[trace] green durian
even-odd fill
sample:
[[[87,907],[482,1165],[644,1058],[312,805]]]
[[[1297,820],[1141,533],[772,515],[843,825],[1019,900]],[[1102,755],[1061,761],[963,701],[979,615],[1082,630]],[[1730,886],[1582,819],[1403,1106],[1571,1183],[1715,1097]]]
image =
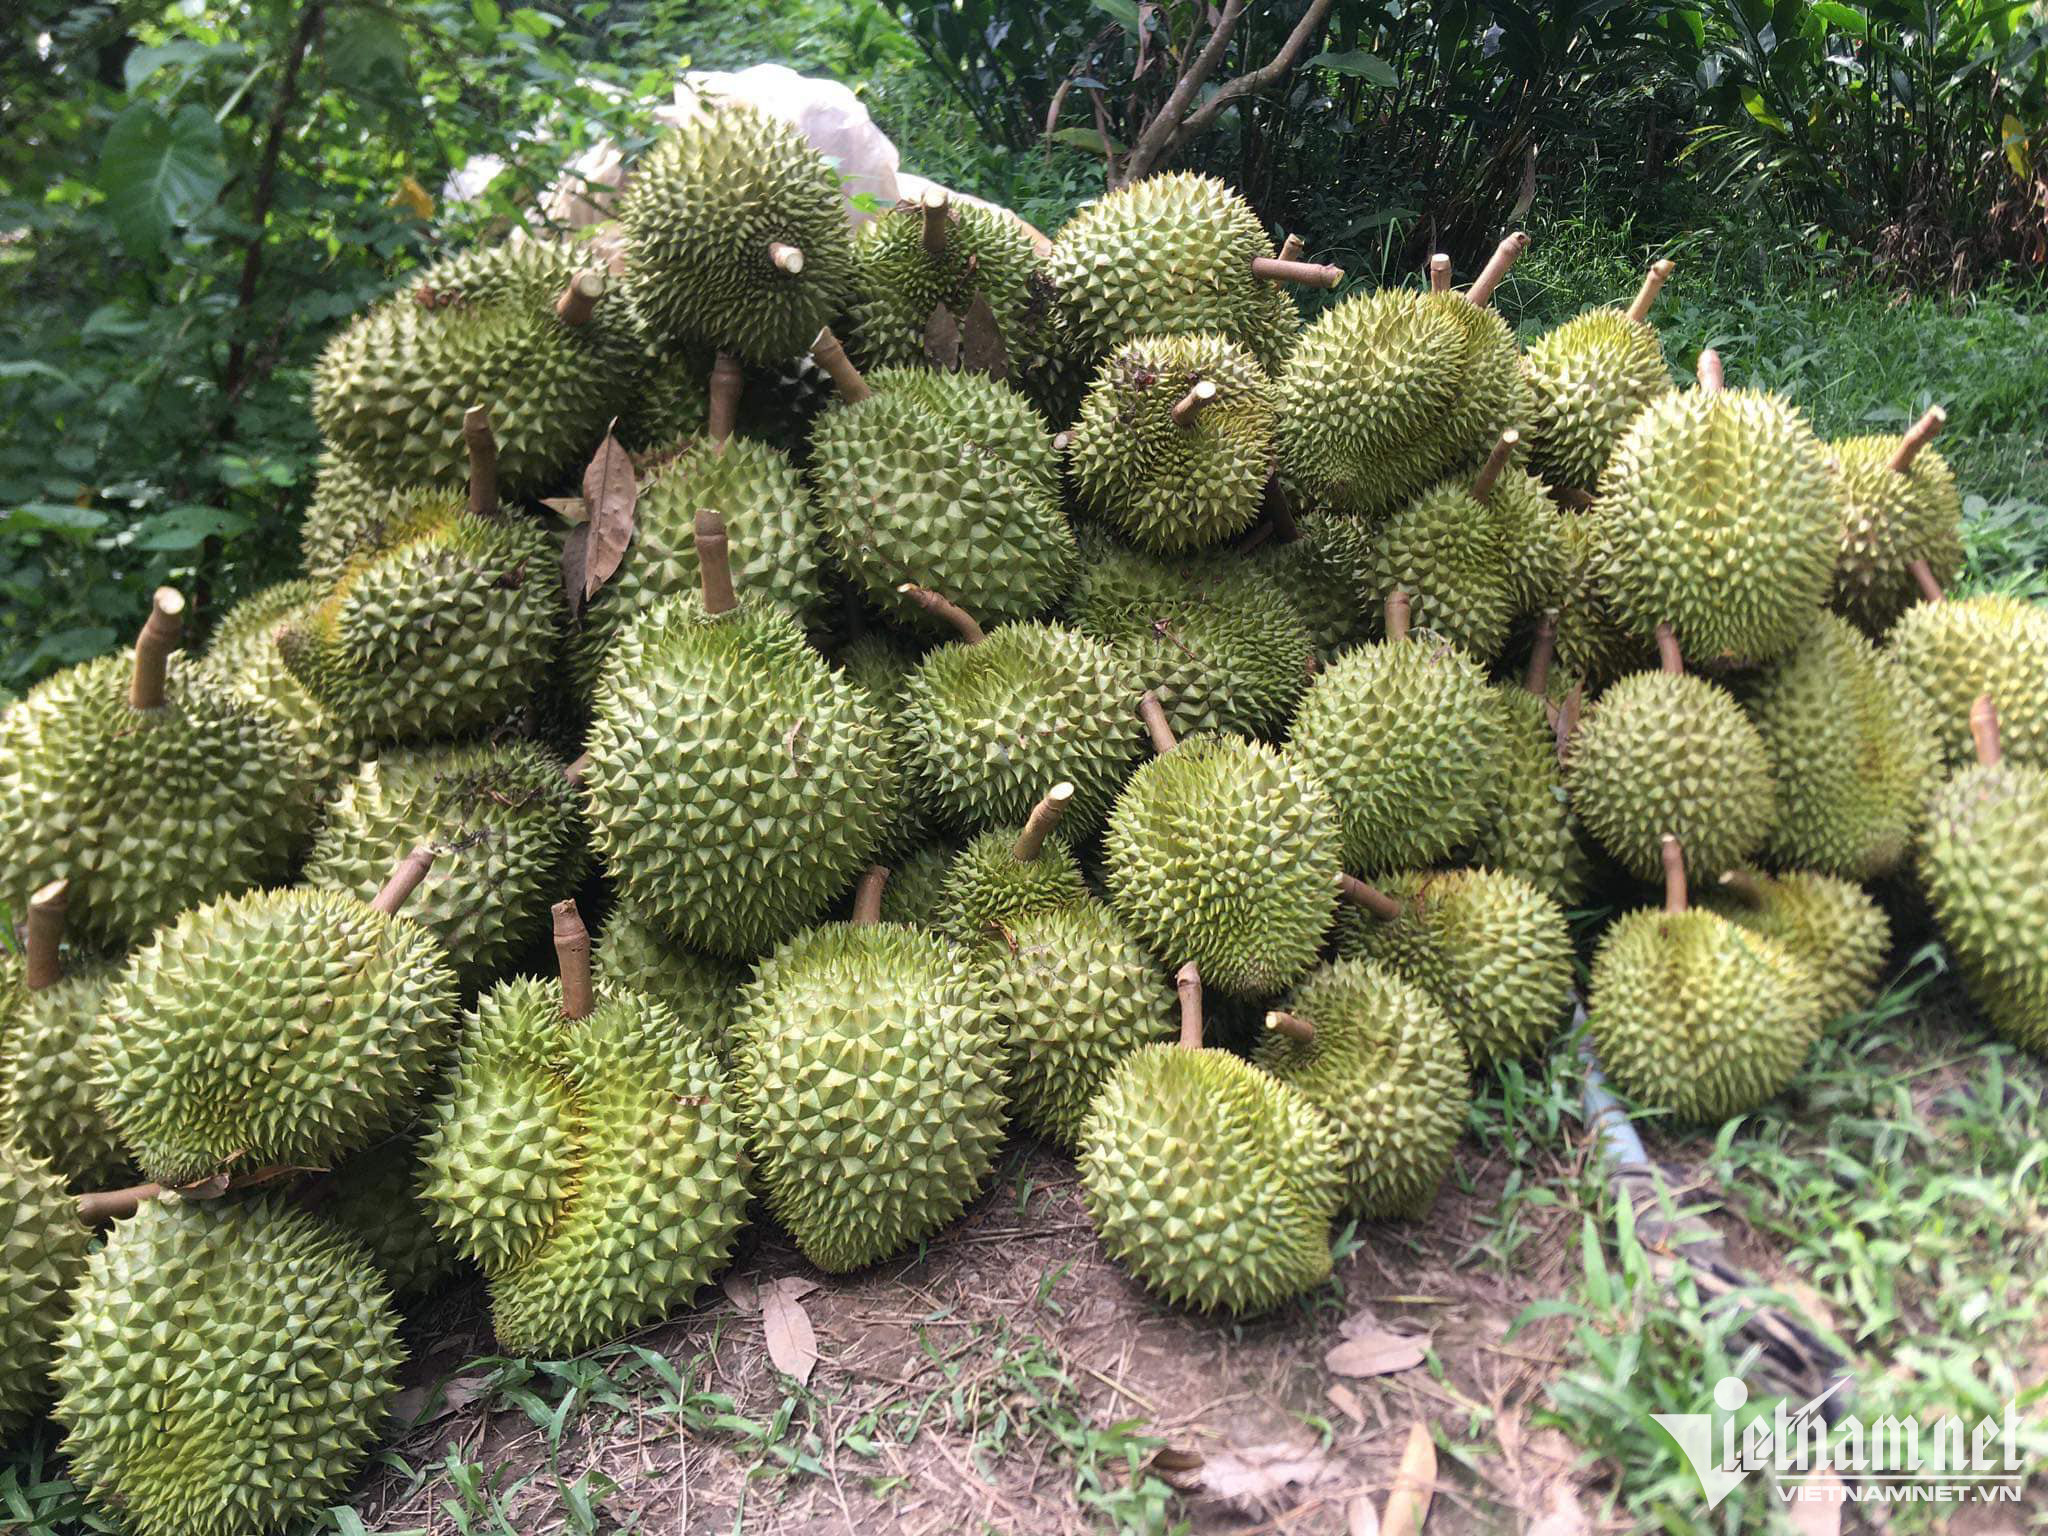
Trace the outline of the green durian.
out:
[[[881,920],[943,932],[952,924],[945,902],[946,878],[959,851],[952,843],[942,841],[923,844],[894,865],[882,895]]]
[[[1658,333],[1643,318],[1671,263],[1658,262],[1638,299],[1627,311],[1613,306],[1587,310],[1530,343],[1524,362],[1533,402],[1529,428],[1535,460],[1546,477],[1560,485],[1591,492],[1618,444],[1641,409],[1671,392],[1672,380]]]
[[[32,1152],[0,1135],[0,1250],[0,1439],[10,1440],[34,1418],[48,1398],[56,1343],[77,1278],[84,1267],[92,1237],[80,1220],[76,1199],[68,1192],[63,1177]]]
[[[1504,647],[1517,609],[1508,582],[1507,548],[1493,514],[1470,494],[1462,479],[1435,485],[1385,520],[1374,536],[1370,589],[1381,594],[1398,589],[1410,594],[1414,623],[1481,662],[1490,662]]]
[[[1735,924],[1776,940],[1812,970],[1822,991],[1822,1018],[1832,1019],[1863,1008],[1875,998],[1891,942],[1891,925],[1882,907],[1856,883],[1829,874],[1801,871],[1775,876],[1738,869],[1722,875],[1707,905]]]
[[[306,578],[325,585],[337,580],[353,559],[385,548],[393,530],[403,530],[421,519],[423,507],[451,507],[465,500],[462,490],[414,483],[394,487],[383,482],[346,456],[327,448],[321,455],[313,493],[303,516],[300,533],[301,567]]]
[[[695,441],[706,432],[711,412],[711,392],[702,348],[673,349],[651,344],[636,383],[630,391],[613,431],[620,445],[635,455],[661,455]],[[636,543],[645,527],[635,526]],[[643,483],[641,508],[645,507]]]
[[[89,954],[59,949],[68,900],[68,885],[59,883],[36,892],[29,905],[24,964],[0,969],[0,1139],[12,1139],[23,1151],[46,1162],[74,1188],[89,1189],[118,1181],[128,1165],[120,1140],[95,1101],[96,1043],[104,995],[117,973],[117,964]]]
[[[1504,468],[1487,501],[1502,556],[1502,568],[1509,605],[1517,615],[1536,614],[1561,605],[1569,588],[1575,556],[1565,532],[1565,518],[1543,482],[1517,465]]]
[[[1557,625],[1556,652],[1561,665],[1584,681],[1590,697],[1620,677],[1657,664],[1655,646],[1623,629],[1614,616],[1604,583],[1605,542],[1601,517],[1595,512],[1560,513],[1558,528],[1566,558]]]
[[[1880,637],[1921,597],[1909,568],[1913,561],[1925,561],[1938,584],[1950,584],[1964,563],[1961,498],[1952,471],[1941,454],[1923,444],[1946,418],[1937,408],[1904,441],[1915,446],[1903,470],[1892,467],[1902,451],[1901,438],[1874,434],[1839,440],[1826,445],[1842,515],[1830,604],[1869,636]]]
[[[434,1226],[430,1212],[418,1190],[420,1139],[416,1128],[389,1136],[349,1156],[320,1186],[319,1214],[361,1244],[396,1297],[425,1295],[453,1276],[459,1269],[460,1259]]]
[[[637,992],[665,1006],[686,1033],[706,1043],[722,1060],[728,1053],[731,1027],[737,1012],[743,973],[729,962],[694,953],[668,942],[651,926],[621,907],[611,913],[594,945],[594,974],[599,987]]]
[[[1987,694],[1995,700],[2005,754],[2020,762],[2048,768],[2048,607],[2001,595],[1985,594],[1917,604],[1900,618],[1887,637],[1887,649],[1935,723],[1944,761],[1952,767],[1971,761],[1972,743],[1966,723],[1975,699]]]
[[[1566,711],[1577,709],[1568,696],[1563,706],[1521,684],[1496,688],[1505,727],[1499,788],[1493,817],[1467,850],[1470,863],[1522,877],[1569,912],[1584,902],[1593,882],[1592,864],[1580,840],[1560,757],[1559,732]]]
[[[1072,799],[1072,786],[1062,782],[1037,805],[1022,830],[992,830],[976,836],[952,859],[945,875],[938,904],[938,930],[958,942],[974,944],[1001,943],[1018,918],[1087,901],[1090,895],[1067,838],[1052,832]]]
[[[1006,336],[1010,366],[1010,380],[1056,429],[1069,428],[1077,421],[1085,392],[1093,376],[1095,360],[1080,353],[1078,341],[1063,329],[1058,308],[1058,297],[1042,257],[1026,276],[1026,296],[1015,325]]]
[[[942,305],[959,325],[978,301],[985,305],[1008,354],[1022,343],[1028,324],[1022,313],[1029,301],[1029,278],[1036,259],[1031,237],[1022,222],[1005,211],[935,191],[930,203],[905,202],[865,222],[854,234],[855,267],[851,341],[866,367],[927,365],[927,329]]]
[[[931,814],[922,801],[914,768],[915,753],[902,705],[911,679],[921,665],[921,653],[904,643],[901,637],[881,631],[865,632],[838,649],[835,659],[842,673],[866,694],[891,738],[894,759],[903,772],[897,811],[877,850],[878,859],[900,863],[934,837]],[[907,872],[899,867],[897,879]]]
[[[305,623],[326,593],[315,581],[301,579],[279,583],[250,595],[228,611],[212,635],[199,669],[213,682],[276,721],[280,728],[297,742],[306,760],[306,778],[324,791],[358,762],[362,749],[355,732],[313,698],[284,663],[274,637],[278,626]]]
[[[1311,510],[1296,517],[1296,537],[1264,543],[1254,552],[1254,560],[1298,612],[1306,627],[1314,656],[1326,663],[1375,634],[1380,600],[1374,585],[1374,525],[1363,519]]]

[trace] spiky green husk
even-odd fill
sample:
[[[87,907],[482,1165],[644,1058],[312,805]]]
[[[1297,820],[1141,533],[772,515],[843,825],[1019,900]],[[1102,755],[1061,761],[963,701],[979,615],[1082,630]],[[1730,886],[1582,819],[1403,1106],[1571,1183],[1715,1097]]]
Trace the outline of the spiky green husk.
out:
[[[1870,435],[1835,441],[1827,445],[1840,504],[1841,527],[1830,602],[1833,608],[1869,635],[1880,638],[1920,597],[1907,565],[1914,560],[1927,560],[1938,582],[1946,587],[1962,566],[1961,499],[1952,471],[1938,450],[1923,448],[1903,475],[1888,467],[1900,443],[1895,435]]]
[[[922,927],[941,933],[951,925],[944,898],[946,878],[959,851],[953,844],[941,841],[923,844],[891,866],[891,874],[883,890],[881,914],[883,921]]]
[[[410,1131],[381,1140],[349,1157],[321,1186],[320,1214],[362,1245],[397,1297],[424,1295],[452,1276],[460,1265],[457,1255],[433,1225],[431,1214],[419,1193],[420,1153],[418,1133]]]
[[[1829,591],[1840,516],[1823,449],[1803,415],[1782,397],[1751,390],[1667,394],[1644,408],[1616,447],[1599,486],[1599,517],[1605,546],[1601,583],[1615,619],[1640,639],[1650,637],[1659,623],[1671,623],[1689,660],[1772,661],[1795,647],[1810,628]]]
[[[281,582],[250,595],[227,612],[214,632],[200,666],[207,677],[273,720],[301,746],[309,781],[324,790],[357,763],[362,750],[355,733],[314,698],[285,665],[274,639],[276,627],[305,622],[326,593],[324,587],[310,579]]]
[[[1374,536],[1370,589],[1383,597],[1397,588],[1409,594],[1415,624],[1454,644],[1480,662],[1490,662],[1503,647],[1517,609],[1508,591],[1508,551],[1492,513],[1469,495],[1462,478],[1435,485],[1388,518]]]
[[[163,707],[141,712],[128,705],[131,664],[117,654],[73,666],[41,682],[0,716],[0,901],[17,902],[50,880],[70,882],[68,933],[74,941],[93,949],[116,949],[207,900],[283,877],[310,824],[314,801],[297,744],[271,719],[218,687],[180,654],[170,660]]]
[[[2048,607],[2001,595],[1985,594],[1916,605],[1901,617],[1888,636],[1887,648],[1937,724],[1937,743],[1951,767],[1974,761],[1968,719],[1975,699],[1988,693],[1995,700],[2006,757],[2048,768]]]
[[[2048,898],[2048,885],[2039,876],[2048,865],[2048,770],[2009,758],[1995,766],[1972,765],[1955,775],[1932,799],[1919,861],[1921,879],[1934,913],[1974,997],[1999,1033],[2028,1050],[2048,1054]]]
[[[1260,568],[1273,580],[1304,620],[1314,655],[1325,662],[1371,637],[1383,596],[1374,596],[1374,527],[1364,519],[1320,512],[1297,515],[1297,539],[1262,545],[1253,555]]]
[[[870,376],[871,396],[821,417],[811,442],[811,473],[820,523],[843,569],[885,612],[929,634],[943,626],[896,591],[910,581],[951,598],[986,626],[1035,616],[1057,603],[1071,579],[1075,558],[1074,539],[1059,506],[1057,468],[1044,422],[1022,397],[982,375],[883,369]]]
[[[284,664],[318,703],[365,740],[398,742],[443,740],[485,727],[522,709],[557,656],[565,615],[556,549],[539,527],[508,519],[474,517],[458,506],[431,508],[380,553],[357,559],[304,621],[279,630],[276,643]]]
[[[1205,984],[1229,995],[1264,998],[1286,988],[1312,965],[1332,921],[1338,894],[1341,835],[1336,807],[1324,787],[1292,753],[1226,735],[1192,736],[1136,771],[1112,812],[1105,841],[1106,880],[1112,905],[1130,932],[1169,968],[1194,960]]]
[[[28,1150],[0,1136],[0,1438],[10,1438],[38,1412],[49,1395],[56,1341],[74,1285],[85,1264],[91,1236],[78,1218],[76,1202],[55,1170]]]
[[[1487,504],[1502,554],[1502,571],[1511,608],[1518,615],[1538,613],[1564,602],[1574,560],[1563,525],[1565,518],[1543,482],[1519,467],[1509,465],[1497,479]]]
[[[1002,1018],[986,983],[963,953],[926,931],[896,924],[822,926],[793,939],[761,964],[747,989],[736,1035],[735,1076],[766,1202],[810,1261],[833,1273],[862,1268],[931,1236],[979,1194],[1002,1142],[1007,1105]]]
[[[1493,818],[1469,848],[1471,863],[1522,877],[1568,911],[1579,906],[1592,884],[1592,864],[1579,840],[1577,822],[1570,806],[1551,703],[1517,685],[1498,689],[1505,728],[1501,773]]]
[[[1086,1205],[1107,1252],[1146,1285],[1177,1304],[1202,1311],[1260,1312],[1312,1288],[1331,1273],[1329,1227],[1346,1193],[1339,1136],[1308,1099],[1249,1063],[1221,1051],[1148,1044],[1131,1053],[1106,1081],[1083,1123],[1079,1163]]]
[[[955,199],[946,212],[946,236],[940,255],[934,259],[923,247],[924,211],[920,205],[907,202],[864,223],[853,236],[856,262],[853,288],[860,296],[851,306],[853,328],[849,343],[867,367],[925,365],[925,330],[941,304],[960,322],[978,297],[985,300],[1014,363],[1028,326],[1023,315],[1036,250],[1022,222],[1006,212]]]
[[[1381,966],[1358,959],[1343,959],[1317,968],[1298,986],[1287,1007],[1314,1026],[1313,1040],[1299,1043],[1276,1032],[1265,1032],[1253,1057],[1256,1064],[1299,1092],[1325,1114],[1338,1136],[1347,1211],[1370,1220],[1420,1216],[1429,1209],[1464,1128],[1470,1099],[1468,1053],[1453,1022],[1425,989]]]
[[[254,1536],[296,1526],[335,1496],[375,1446],[404,1353],[386,1286],[361,1249],[329,1226],[279,1200],[245,1204],[148,1202],[91,1257],[63,1331],[57,1376],[70,1470],[91,1499],[133,1536]]]
[[[1403,914],[1390,922],[1350,907],[1340,916],[1339,955],[1369,960],[1421,987],[1445,1010],[1474,1065],[1535,1056],[1548,1045],[1569,1009],[1574,966],[1571,938],[1563,910],[1537,887],[1518,876],[1486,868],[1404,874],[1385,883],[1387,893],[1403,902]]]
[[[1306,626],[1275,582],[1264,572],[1235,558],[1198,556],[1167,562],[1101,545],[1094,546],[1068,611],[1077,629],[1114,648],[1123,666],[1129,697],[1148,688],[1158,695],[1176,734],[1227,730],[1255,737],[1278,736],[1307,683],[1312,647]]]
[[[625,387],[645,363],[645,346],[625,308],[616,298],[602,299],[589,323],[572,327],[558,317],[554,306],[577,274],[600,263],[588,250],[564,243],[519,238],[446,256],[334,337],[324,349],[313,378],[312,407],[324,441],[386,487],[418,483],[460,488],[470,472],[461,426],[468,407],[487,406],[496,447],[498,484],[508,494],[540,493],[587,457],[625,401]]]
[[[635,387],[630,390],[614,431],[619,443],[633,454],[659,454],[688,445],[706,430],[709,412],[709,361],[703,348],[671,349],[651,346]]]
[[[1069,462],[1079,496],[1139,548],[1168,553],[1218,544],[1249,527],[1257,519],[1274,456],[1275,390],[1264,372],[1247,352],[1216,335],[1144,337],[1128,343],[1105,361],[1087,395],[1069,447]],[[1171,410],[1199,380],[1216,385],[1216,397],[1184,427],[1174,423]]]
[[[366,763],[334,795],[303,873],[304,884],[370,901],[388,876],[394,856],[424,842],[437,848],[436,860],[406,905],[406,915],[431,931],[445,946],[465,992],[487,985],[511,966],[545,931],[548,906],[570,894],[588,870],[579,791],[564,777],[562,762],[530,742],[508,741],[502,745],[393,752]]]
[[[1653,643],[1628,632],[1615,618],[1604,578],[1605,540],[1602,521],[1597,513],[1561,513],[1558,527],[1566,557],[1556,636],[1557,659],[1562,665],[1585,680],[1589,697],[1626,673],[1657,665]]]
[[[794,126],[743,103],[730,103],[700,111],[664,136],[637,166],[618,207],[628,250],[626,292],[656,340],[666,346],[715,346],[755,363],[772,364],[802,356],[852,291],[856,263],[839,181],[831,166]],[[774,266],[768,247],[776,242],[797,246],[804,257],[802,272],[792,275]]]
[[[1035,859],[1020,861],[1014,856],[1015,828],[988,831],[972,839],[951,862],[945,875],[938,907],[939,930],[959,943],[1004,943],[1019,918],[1037,913],[1055,910],[1088,901],[1089,894],[1079,866],[1065,837],[1050,836]]]
[[[1424,632],[1398,642],[1381,641],[1349,652],[1322,672],[1301,702],[1292,730],[1293,750],[1303,765],[1327,786],[1342,819],[1343,860],[1354,874],[1441,862],[1484,828],[1496,805],[1507,736],[1496,696],[1473,660]]]
[[[105,999],[95,1084],[100,1105],[147,1176],[172,1186],[208,1178],[228,1168],[317,1167],[366,1144],[416,1097],[443,1056],[455,1003],[455,978],[439,942],[424,925],[336,893],[291,889],[229,898],[189,911],[129,958]]]
[[[1560,484],[1590,491],[1595,487],[1615,447],[1642,408],[1672,391],[1672,382],[1659,337],[1649,325],[1611,307],[1586,311],[1531,342],[1524,363],[1532,394],[1531,437],[1535,457],[1546,476]]]
[[[890,736],[896,761],[903,773],[897,812],[876,851],[876,857],[885,862],[899,862],[932,838],[931,814],[922,801],[913,767],[916,759],[902,706],[910,681],[920,665],[921,655],[889,632],[866,632],[839,648],[834,659],[845,676],[866,693]]]
[[[1662,836],[1680,839],[1688,867],[1702,881],[1745,862],[1762,847],[1776,822],[1775,789],[1767,748],[1757,730],[1726,690],[1697,676],[1637,672],[1611,686],[1584,718],[1571,742],[1566,778],[1573,809],[1586,831],[1609,855],[1640,879],[1660,878]]]
[[[742,972],[731,963],[692,953],[667,941],[652,927],[623,908],[612,913],[594,944],[593,971],[598,985],[641,993],[668,1007],[685,1033],[704,1042],[722,1058],[728,1053],[731,1026],[737,1012]]]
[[[329,452],[323,456],[316,486],[301,525],[301,566],[307,578],[327,587],[339,579],[352,563],[389,548],[393,541],[421,523],[466,504],[466,496],[459,490],[414,484],[389,489],[342,456]]]
[[[0,1137],[13,1137],[28,1154],[47,1160],[74,1188],[87,1189],[115,1181],[128,1164],[119,1139],[95,1102],[93,1082],[100,1009],[115,971],[111,964],[71,955],[65,976],[54,985],[33,992],[0,979]]]
[[[1776,876],[1747,872],[1761,893],[1755,904],[1739,894],[1709,894],[1711,908],[1740,926],[1775,939],[1812,970],[1821,991],[1822,1018],[1829,1020],[1866,1006],[1875,996],[1890,946],[1891,927],[1883,908],[1858,885],[1825,873],[1797,872]]]
[[[796,620],[778,606],[745,599],[732,613],[708,616],[696,595],[682,594],[652,609],[621,633],[600,682],[589,737],[591,765],[584,781],[593,840],[623,896],[640,917],[688,947],[734,958],[756,955],[815,918],[866,864],[898,813],[899,780],[888,733],[865,693],[811,651]]]
[[[1738,926],[1710,911],[1696,909],[1678,914],[1642,909],[1620,918],[1608,931],[1595,958],[1588,1004],[1590,1035],[1608,1079],[1642,1108],[1664,1110],[1687,1122],[1714,1122],[1756,1108],[1784,1089],[1800,1072],[1824,1022],[1822,990],[1811,969],[1775,940]]]
[[[1237,193],[1212,177],[1169,172],[1133,182],[1082,208],[1058,233],[1044,267],[1056,294],[1057,323],[1070,348],[1086,360],[1101,359],[1138,337],[1217,334],[1253,354],[1271,372],[1285,359],[1301,323],[1292,298],[1281,286],[1252,276],[1251,260],[1276,253],[1256,214]]]
[[[1895,665],[1844,619],[1824,614],[1802,645],[1767,674],[1747,700],[1747,708],[1766,745],[1776,786],[1778,814],[1764,852],[1778,866],[1819,870],[1857,880],[1871,880],[1895,871],[1907,856],[1938,775],[1938,756],[1930,726]]]

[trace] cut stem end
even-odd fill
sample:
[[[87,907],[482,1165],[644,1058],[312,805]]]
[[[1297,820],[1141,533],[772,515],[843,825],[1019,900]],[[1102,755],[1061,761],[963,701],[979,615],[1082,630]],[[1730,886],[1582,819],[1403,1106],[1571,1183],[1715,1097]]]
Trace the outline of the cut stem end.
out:
[[[167,586],[158,588],[153,595],[151,612],[135,642],[129,702],[136,710],[155,710],[165,704],[168,660],[181,638],[185,599],[177,590]]]
[[[1028,863],[1036,861],[1042,853],[1046,842],[1071,804],[1076,790],[1071,782],[1063,781],[1054,786],[1034,807],[1013,846],[1012,855],[1017,862]]]
[[[552,905],[553,939],[560,977],[562,1014],[565,1019],[576,1020],[588,1017],[596,1007],[593,978],[591,938],[575,901],[570,899]]]
[[[1194,961],[1182,965],[1175,974],[1180,1013],[1179,1045],[1184,1049],[1198,1050],[1203,1048],[1204,1018],[1202,984],[1199,968]]]

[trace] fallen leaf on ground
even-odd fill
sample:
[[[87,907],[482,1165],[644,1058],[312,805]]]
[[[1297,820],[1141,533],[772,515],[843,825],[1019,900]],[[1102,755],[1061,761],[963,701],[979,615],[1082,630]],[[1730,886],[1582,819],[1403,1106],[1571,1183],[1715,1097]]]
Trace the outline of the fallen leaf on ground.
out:
[[[1418,1536],[1429,1514],[1437,1472],[1437,1459],[1428,1424],[1418,1421],[1412,1427],[1387,1504],[1382,1526],[1383,1536]]]
[[[721,1281],[721,1287],[734,1306],[743,1312],[750,1313],[758,1311],[760,1307],[760,1286],[754,1279],[729,1270]]]
[[[1246,1447],[1227,1447],[1205,1454],[1200,1475],[1200,1489],[1214,1498],[1260,1515],[1272,1515],[1293,1502],[1295,1490],[1311,1487],[1337,1474],[1337,1467],[1329,1453],[1310,1443],[1272,1443]]]
[[[1340,1382],[1332,1384],[1326,1391],[1326,1397],[1336,1408],[1362,1429],[1365,1422],[1364,1407],[1356,1393]]]
[[[1591,1523],[1578,1502],[1575,1492],[1568,1482],[1558,1481],[1551,1484],[1545,1513],[1530,1526],[1525,1536],[1590,1536]]]
[[[1373,1377],[1410,1369],[1422,1363],[1426,1355],[1427,1336],[1410,1336],[1387,1333],[1375,1333],[1346,1339],[1331,1348],[1325,1355],[1326,1368],[1340,1375],[1355,1377]]]
[[[420,1384],[404,1389],[392,1399],[392,1417],[407,1428],[416,1428],[460,1412],[489,1389],[495,1375],[494,1369],[462,1374],[446,1380]]]
[[[810,1318],[800,1302],[781,1284],[761,1292],[762,1319],[769,1357],[777,1369],[805,1386],[818,1361],[815,1334]]]
[[[1356,1495],[1346,1504],[1347,1536],[1380,1536],[1381,1528],[1378,1514],[1370,1498],[1364,1495]]]

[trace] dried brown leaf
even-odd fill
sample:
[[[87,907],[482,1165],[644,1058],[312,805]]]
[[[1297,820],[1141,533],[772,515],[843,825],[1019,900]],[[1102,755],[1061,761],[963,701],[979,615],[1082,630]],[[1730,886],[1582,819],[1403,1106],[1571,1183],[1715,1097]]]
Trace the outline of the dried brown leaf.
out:
[[[976,291],[961,327],[960,365],[964,371],[983,374],[994,380],[1003,380],[1008,374],[1007,350],[997,318],[985,295]]]
[[[572,620],[579,617],[586,602],[585,584],[587,556],[590,540],[590,526],[586,521],[570,529],[564,540],[561,555],[561,569],[564,594]]]
[[[1378,1513],[1369,1497],[1361,1494],[1350,1499],[1346,1505],[1347,1536],[1380,1536],[1381,1527]]]
[[[761,1304],[761,1288],[757,1281],[730,1269],[721,1280],[721,1287],[732,1304],[742,1312],[750,1314],[759,1311]]]
[[[575,524],[587,522],[589,517],[588,503],[581,497],[561,497],[557,498],[543,498],[541,504],[568,523]]]
[[[584,598],[594,597],[618,570],[633,536],[637,484],[630,456],[609,429],[584,474],[582,490],[589,512],[590,534],[584,570]]]
[[[806,1385],[818,1362],[815,1333],[809,1316],[799,1300],[780,1284],[761,1292],[762,1319],[769,1357],[778,1370],[792,1377],[801,1385]]]
[[[928,320],[923,334],[923,349],[927,359],[935,369],[944,372],[958,371],[961,366],[962,339],[959,321],[948,306],[942,302],[936,306]]]
[[[1431,1434],[1427,1423],[1419,1421],[1413,1424],[1387,1503],[1382,1528],[1384,1536],[1419,1536],[1429,1514],[1437,1473],[1437,1459]]]
[[[1330,1349],[1325,1356],[1326,1368],[1336,1374],[1354,1377],[1374,1377],[1411,1369],[1424,1361],[1428,1339],[1382,1332],[1347,1338]]]
[[[1279,1442],[1246,1447],[1228,1447],[1206,1454],[1200,1474],[1200,1487],[1205,1494],[1246,1511],[1269,1516],[1294,1502],[1294,1492],[1341,1474],[1330,1453],[1314,1445]]]
[[[1335,1407],[1361,1429],[1365,1428],[1365,1416],[1363,1404],[1355,1392],[1339,1381],[1330,1385],[1326,1390],[1326,1397]]]

